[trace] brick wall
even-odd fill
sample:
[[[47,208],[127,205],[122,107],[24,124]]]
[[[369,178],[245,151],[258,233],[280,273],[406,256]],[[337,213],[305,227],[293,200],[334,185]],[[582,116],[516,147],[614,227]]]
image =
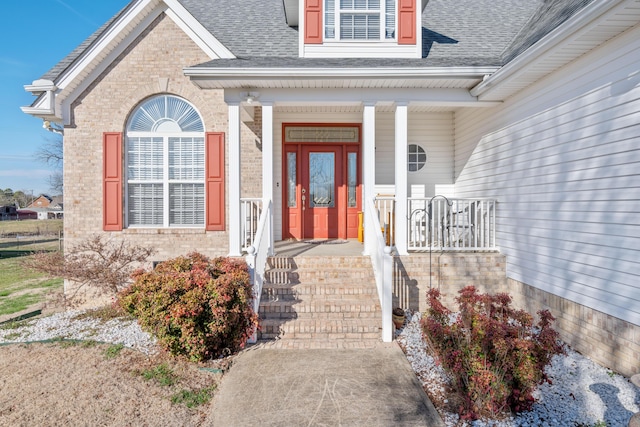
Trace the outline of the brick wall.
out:
[[[430,254],[415,254],[395,258],[394,305],[421,311],[426,311],[426,293],[431,287],[439,289],[445,296],[444,302],[449,306],[453,305],[457,291],[468,285],[472,285],[484,292],[497,288],[503,287],[506,280],[506,261],[504,255],[497,253],[438,253]]]
[[[162,260],[196,250],[210,256],[226,255],[228,251],[228,232],[206,232],[202,229],[126,229],[121,232],[102,232],[102,132],[123,132],[129,115],[140,102],[153,95],[167,93],[182,97],[194,105],[203,118],[206,131],[228,132],[228,109],[221,90],[200,90],[183,75],[183,68],[210,60],[167,16],[161,15],[109,66],[72,105],[72,124],[65,129],[64,157],[65,161],[64,181],[65,189],[65,246],[71,246],[92,234],[104,234],[115,241],[124,240],[136,244],[154,247],[157,251],[152,260]],[[261,153],[255,141],[259,138],[251,128],[243,125],[241,131],[243,197],[261,194]]]
[[[560,332],[562,339],[574,349],[600,364],[620,373],[626,376],[630,376],[640,372],[640,327],[625,321],[533,287],[515,280],[509,279],[507,285],[508,291],[514,299],[515,305],[533,313],[546,308],[556,317],[555,328]]]
[[[514,307],[524,309],[533,314],[542,309],[548,309],[556,319],[554,326],[563,340],[575,350],[587,356],[598,363],[629,377],[640,372],[640,327],[603,313],[506,277],[506,257],[498,253],[432,253],[431,258],[431,269],[429,254],[413,254],[407,257],[396,257],[395,264],[393,305],[424,312],[426,308],[426,293],[430,286],[439,289],[444,295],[443,302],[451,309],[456,309],[455,298],[463,287],[473,285],[482,292],[506,292],[512,297]]]

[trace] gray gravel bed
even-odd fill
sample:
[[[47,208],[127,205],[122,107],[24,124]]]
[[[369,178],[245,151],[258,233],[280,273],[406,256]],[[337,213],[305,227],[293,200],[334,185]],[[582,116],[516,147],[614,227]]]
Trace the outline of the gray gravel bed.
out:
[[[479,420],[472,422],[461,422],[456,414],[441,414],[447,426],[496,427],[580,427],[593,426],[626,427],[632,415],[640,411],[640,389],[623,376],[614,373],[572,350],[567,347],[567,354],[554,357],[546,372],[551,382],[540,385],[534,393],[536,401],[531,411],[524,412],[507,420]],[[444,389],[449,380],[445,372],[427,352],[419,324],[421,313],[414,314],[410,315],[404,327],[397,336],[397,340],[406,350],[408,359],[421,382],[434,395],[445,400]]]
[[[125,320],[115,319],[106,321],[89,317],[78,319],[77,316],[84,311],[72,310],[51,315],[51,316],[19,322],[20,327],[13,329],[0,329],[0,343],[9,343],[30,342],[57,339],[64,339],[91,340],[108,343],[121,344],[126,347],[138,350],[146,354],[152,354],[157,352],[156,340],[147,333],[142,330],[135,320]]]

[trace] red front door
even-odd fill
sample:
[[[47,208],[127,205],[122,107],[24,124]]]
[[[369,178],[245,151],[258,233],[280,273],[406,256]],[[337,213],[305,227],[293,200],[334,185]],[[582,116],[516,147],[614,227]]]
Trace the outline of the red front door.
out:
[[[302,148],[302,186],[301,190],[302,208],[302,220],[303,238],[339,238],[339,212],[342,208],[341,203],[343,197],[341,193],[344,189],[342,173],[342,146],[325,147],[305,144]]]
[[[284,158],[285,166],[284,221],[283,238],[316,239],[357,238],[358,213],[361,209],[360,182],[358,155],[359,146],[351,144],[286,144]]]

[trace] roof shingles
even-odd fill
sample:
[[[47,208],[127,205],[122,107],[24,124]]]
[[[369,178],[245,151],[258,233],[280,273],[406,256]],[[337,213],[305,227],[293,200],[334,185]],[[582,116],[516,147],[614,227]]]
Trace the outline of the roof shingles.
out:
[[[593,0],[430,0],[422,15],[423,59],[373,59],[347,58],[307,59],[298,57],[298,29],[287,26],[282,0],[179,0],[188,12],[208,31],[233,53],[239,59],[222,59],[210,61],[198,67],[289,68],[327,68],[392,67],[497,67],[511,60]],[[86,40],[42,77],[54,81],[75,61],[130,7],[134,4],[134,0]]]

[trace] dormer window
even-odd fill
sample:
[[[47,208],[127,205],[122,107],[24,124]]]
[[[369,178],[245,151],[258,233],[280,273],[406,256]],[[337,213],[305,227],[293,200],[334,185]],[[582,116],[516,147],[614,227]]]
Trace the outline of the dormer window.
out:
[[[396,0],[324,0],[324,16],[325,20],[324,31],[325,40],[352,40],[356,41],[369,40],[395,40],[396,34]]]

